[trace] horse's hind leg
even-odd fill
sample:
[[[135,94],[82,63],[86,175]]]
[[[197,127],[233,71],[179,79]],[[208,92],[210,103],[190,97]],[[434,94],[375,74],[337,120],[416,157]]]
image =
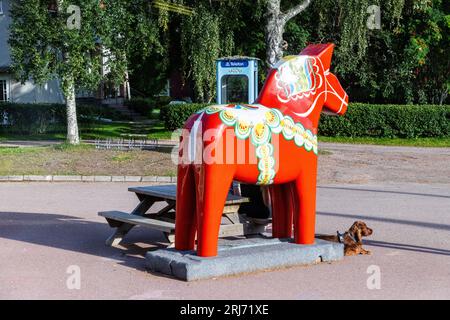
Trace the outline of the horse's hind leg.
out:
[[[292,235],[292,218],[295,211],[295,200],[296,195],[295,190],[295,186],[291,183],[284,184],[276,185],[271,185],[269,188],[272,213],[272,236],[275,238],[290,238]]]
[[[195,214],[196,210],[195,205],[196,201],[195,184],[193,165],[179,165],[177,179],[176,212],[175,235],[175,248],[178,250],[193,250],[195,245],[196,222],[196,218]]]

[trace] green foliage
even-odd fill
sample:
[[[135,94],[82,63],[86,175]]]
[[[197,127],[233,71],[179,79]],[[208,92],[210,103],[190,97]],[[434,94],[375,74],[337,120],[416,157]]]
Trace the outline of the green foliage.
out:
[[[66,109],[64,105],[58,104],[29,104],[7,103],[0,103],[0,119],[8,118],[7,124],[0,125],[0,133],[4,133],[24,135],[44,134],[64,131],[66,127]],[[105,118],[113,120],[123,119],[123,116],[116,111],[106,107],[91,105],[78,105],[78,117],[80,122],[88,126],[93,124],[100,118]]]
[[[175,130],[181,128],[189,117],[196,112],[204,108],[210,104],[202,103],[193,103],[191,104],[174,104],[165,106],[161,110],[161,118],[164,122],[166,130]]]
[[[187,77],[192,79],[194,83],[194,89],[198,100],[210,102],[213,98],[215,93],[215,59],[219,58],[220,47],[219,18],[201,5],[192,16],[186,17],[183,21],[181,26],[182,32],[181,39],[181,43],[183,50],[183,56],[185,60],[185,70],[188,72]]]
[[[335,56],[332,63],[333,70],[337,73],[349,94],[357,102],[441,104],[448,99],[450,83],[450,60],[446,49],[450,44],[450,26],[448,22],[448,8],[443,0],[377,0],[373,1],[361,0],[326,0],[313,2],[304,15],[298,16],[292,23],[300,25],[310,32],[309,42],[332,42],[336,44]],[[381,12],[381,29],[370,30],[366,25],[369,15],[366,10],[369,5],[379,5]]]
[[[156,109],[160,109],[165,106],[169,104],[172,100],[173,99],[169,96],[155,96],[157,97],[153,97],[154,101],[154,104]]]
[[[70,93],[71,82],[81,89],[96,89],[102,80],[107,80],[117,84],[123,82],[128,65],[126,55],[138,50],[142,56],[148,55],[152,47],[158,45],[158,31],[157,27],[151,18],[147,1],[141,0],[128,1],[122,0],[89,0],[73,0],[51,1],[58,4],[58,10],[52,13],[48,9],[49,1],[37,0],[19,0],[12,1],[11,14],[12,20],[10,38],[11,54],[13,62],[12,67],[16,74],[17,78],[23,82],[31,78],[39,84],[55,78],[61,80],[62,89],[66,96]],[[81,10],[80,28],[69,29],[67,25],[67,21],[71,14],[67,9],[69,5],[77,5]]]
[[[20,134],[41,134],[60,129],[65,121],[65,109],[63,105],[55,104],[47,104],[43,105],[35,104],[23,104],[1,103],[0,106],[0,118],[7,116],[9,124],[0,126],[1,132],[12,132]]]
[[[450,106],[422,105],[377,105],[354,103],[349,105],[347,113],[342,117],[323,115],[321,117],[319,128],[319,134],[323,136],[395,138],[447,137],[450,136]]]
[[[95,88],[103,80],[123,82],[125,69],[129,69],[132,87],[139,95],[152,96],[160,92],[169,76],[182,72],[184,76],[182,85],[193,86],[194,101],[210,102],[215,94],[215,59],[222,56],[237,55],[260,57],[260,83],[264,80],[266,72],[264,64],[266,51],[264,26],[266,21],[267,0],[246,0],[220,1],[198,0],[164,0],[164,2],[185,5],[194,11],[192,15],[150,6],[148,0],[103,0],[104,7],[98,5],[98,0],[61,0],[62,10],[56,14],[49,14],[46,0],[19,0],[13,2],[11,36],[13,67],[21,81],[30,78],[41,83],[51,78],[60,78],[64,87],[72,80],[81,89]],[[284,36],[288,44],[285,54],[296,54],[309,43],[332,42],[337,44],[332,66],[353,101],[372,103],[442,104],[447,102],[450,89],[450,60],[447,52],[450,45],[450,19],[447,2],[440,0],[324,0],[312,2],[306,10],[287,23]],[[68,30],[65,25],[68,14],[64,12],[69,3],[81,6],[81,30]],[[369,15],[366,8],[370,5],[379,5],[381,10],[381,29],[370,30],[366,24]],[[109,57],[106,68],[111,71],[105,78],[101,71],[100,45],[109,49],[105,54]],[[300,2],[297,0],[281,0],[283,12]]]
[[[216,79],[215,60],[220,57],[235,55],[258,56],[264,61],[265,43],[263,28],[264,28],[265,0],[258,0],[254,1],[246,0],[220,1],[188,0],[183,3],[194,9],[191,16],[182,16],[178,25],[176,18],[171,21],[175,23],[172,27],[180,29],[181,33],[180,46],[183,63],[182,67],[186,80],[192,80],[196,102],[209,102],[215,97],[215,83]],[[266,72],[261,72],[261,80]],[[170,44],[176,48],[176,44]],[[172,64],[177,62],[171,60]],[[176,36],[173,40],[177,41]]]
[[[129,100],[125,101],[125,105],[129,108],[141,114],[142,115],[150,115],[155,103],[153,99],[149,98],[143,98],[139,97],[137,98],[133,98]]]
[[[167,96],[158,96],[149,98],[138,97],[126,100],[124,104],[129,108],[145,116],[150,116],[154,109],[159,109],[167,105],[172,99]]]
[[[319,127],[319,134],[323,136],[352,137],[399,138],[450,137],[450,106],[422,105],[376,105],[356,103],[351,103],[346,114],[342,117],[322,114]],[[182,128],[187,119],[193,114],[201,109],[206,107],[209,104],[179,104],[175,105],[168,105],[162,109],[163,117],[166,129],[171,130]]]

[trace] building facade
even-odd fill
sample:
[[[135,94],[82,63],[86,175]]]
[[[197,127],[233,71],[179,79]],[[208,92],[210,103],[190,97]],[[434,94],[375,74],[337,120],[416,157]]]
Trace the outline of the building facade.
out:
[[[15,80],[10,68],[11,64],[10,48],[8,43],[9,33],[9,27],[11,20],[9,13],[10,4],[11,0],[0,0],[0,102],[29,103],[64,103],[64,98],[57,80],[50,81],[41,86],[29,81],[23,84]]]
[[[55,79],[48,82],[41,86],[29,81],[23,84],[15,80],[11,70],[11,61],[10,48],[8,42],[11,19],[9,13],[10,5],[12,0],[0,0],[0,102],[29,103],[64,103],[65,99],[60,88],[59,80]],[[122,104],[124,99],[130,98],[130,93],[129,82],[127,81],[117,87],[106,82],[101,84],[98,89],[93,91],[79,90],[76,95],[77,100],[93,102],[99,104],[114,105],[118,105]],[[107,67],[102,70],[103,74],[108,74]]]

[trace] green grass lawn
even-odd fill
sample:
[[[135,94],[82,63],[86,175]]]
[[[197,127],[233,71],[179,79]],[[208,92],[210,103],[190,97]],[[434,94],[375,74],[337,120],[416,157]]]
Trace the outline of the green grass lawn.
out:
[[[80,128],[81,139],[94,139],[98,138],[102,139],[109,138],[122,138],[126,139],[130,138],[141,139],[170,139],[172,135],[172,132],[165,129],[163,123],[158,121],[152,124],[120,123],[99,123],[94,126]]]
[[[128,139],[132,138],[137,139],[170,139],[172,136],[172,132],[165,129],[163,122],[157,121],[152,124],[131,123],[125,122],[97,123],[94,125],[88,125],[80,124],[79,128],[81,139],[88,140],[103,139],[112,138],[117,139],[121,138]],[[30,141],[47,140],[65,140],[65,132],[55,132],[53,133],[30,135],[8,134],[0,134],[0,141],[11,140],[26,140]]]

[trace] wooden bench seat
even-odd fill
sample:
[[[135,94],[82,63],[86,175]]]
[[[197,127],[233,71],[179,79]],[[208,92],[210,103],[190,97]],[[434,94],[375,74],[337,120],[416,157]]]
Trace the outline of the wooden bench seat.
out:
[[[141,216],[129,214],[129,213],[118,211],[104,211],[97,214],[104,217],[108,220],[112,221],[114,224],[114,221],[118,221],[135,225],[138,225],[158,230],[164,232],[170,233],[174,231],[175,227],[174,223],[172,223],[156,219],[153,219]]]
[[[128,191],[135,193],[140,202],[133,211],[129,213],[118,211],[107,211],[99,212],[98,215],[104,217],[110,226],[117,229],[106,241],[106,245],[115,246],[119,244],[127,233],[135,226],[141,226],[157,230],[162,231],[171,244],[174,240],[176,196],[176,184],[170,184],[168,185],[161,185],[138,187],[130,187]],[[249,202],[249,198],[229,194],[223,209],[223,219],[220,229],[219,236],[222,237],[243,235],[260,233],[264,231],[265,224],[254,223],[249,219],[237,213],[241,204]],[[165,206],[157,212],[150,213],[146,212],[157,202],[166,202]]]

